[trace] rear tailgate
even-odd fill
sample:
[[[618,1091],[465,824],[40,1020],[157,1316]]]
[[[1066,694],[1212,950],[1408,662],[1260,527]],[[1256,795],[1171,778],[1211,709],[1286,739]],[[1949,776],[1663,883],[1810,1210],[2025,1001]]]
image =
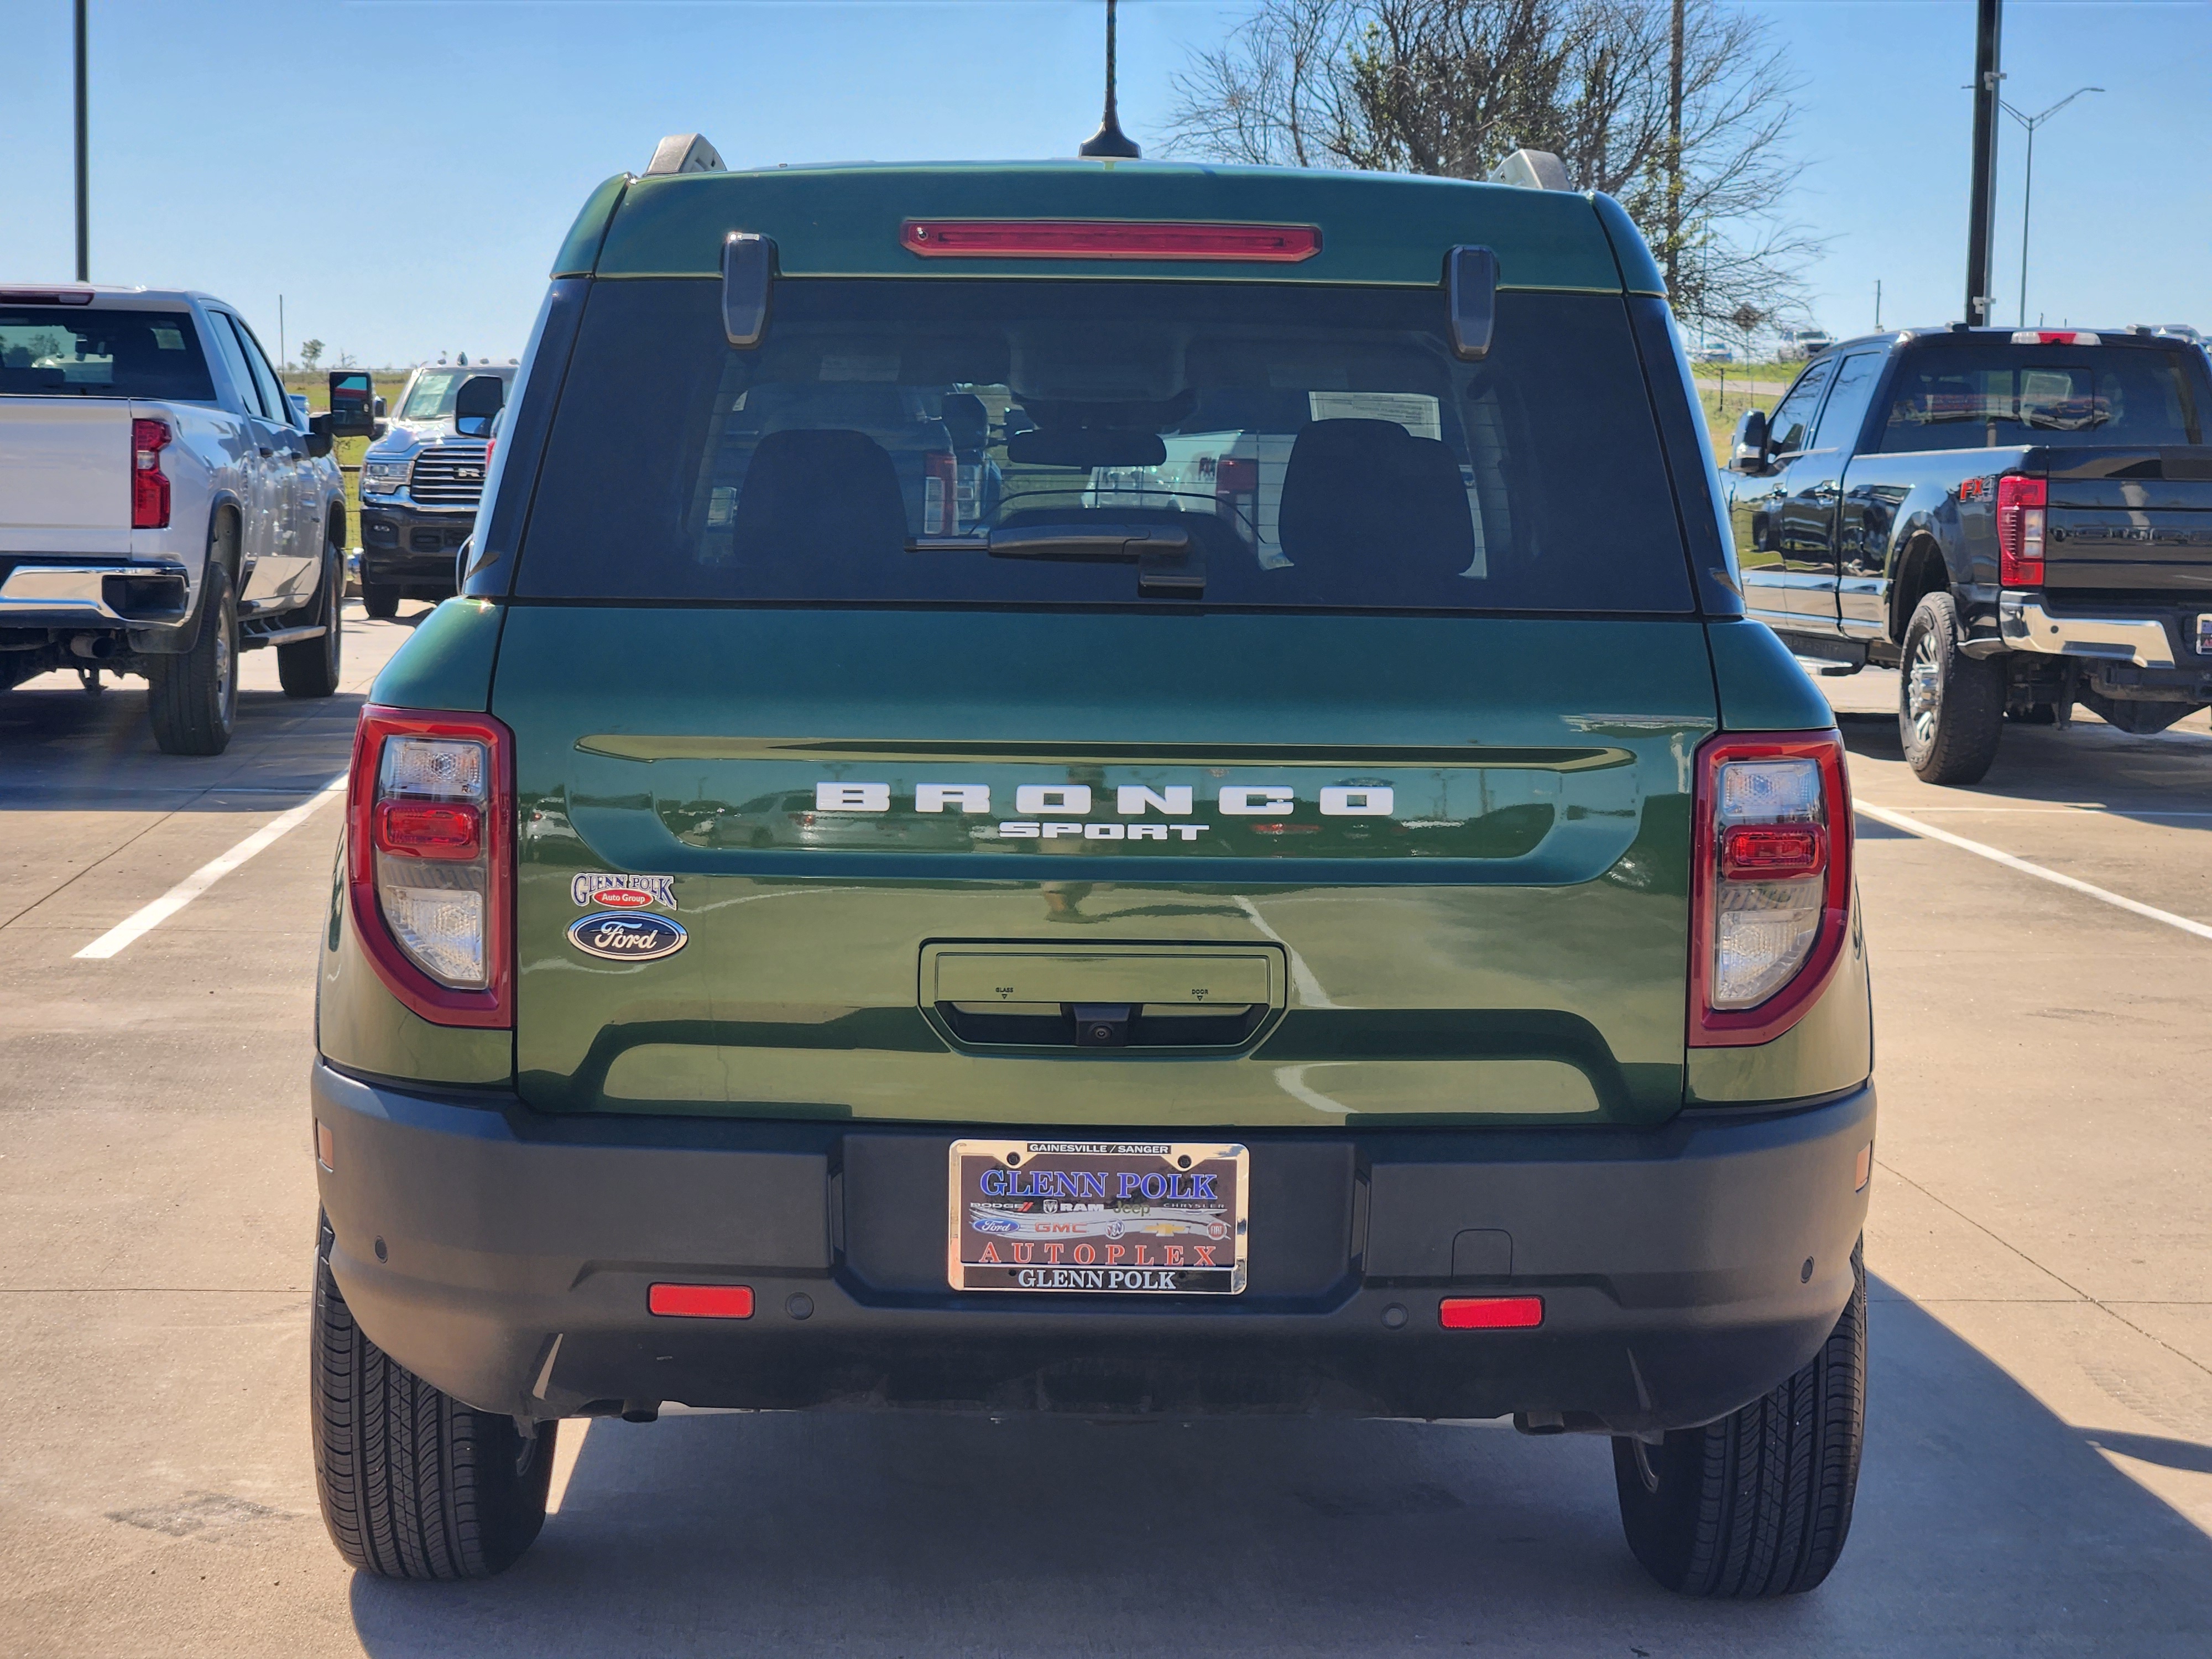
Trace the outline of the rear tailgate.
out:
[[[2054,595],[2143,599],[2182,604],[2212,602],[2212,447],[2119,450],[2050,449],[2029,454],[2025,470],[2049,471],[2044,586]]]
[[[0,553],[129,554],[131,547],[131,402],[122,398],[10,397],[0,395]]]
[[[1159,1126],[1659,1120],[1683,1097],[1690,756],[1716,720],[1705,631],[1693,621],[1050,614],[517,605],[503,637],[493,710],[515,731],[519,788],[517,1060],[524,1097],[544,1109]],[[1131,1010],[1127,1048],[1078,1048],[1072,1006]],[[787,809],[827,784],[818,819]],[[625,933],[652,959],[622,959]]]

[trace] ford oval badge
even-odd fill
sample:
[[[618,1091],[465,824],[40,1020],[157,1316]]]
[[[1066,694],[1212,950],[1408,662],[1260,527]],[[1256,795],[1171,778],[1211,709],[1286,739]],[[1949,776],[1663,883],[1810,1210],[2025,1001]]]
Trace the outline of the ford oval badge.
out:
[[[646,962],[666,957],[682,950],[689,940],[685,928],[666,917],[598,912],[580,917],[567,929],[572,945],[586,954],[610,960]]]

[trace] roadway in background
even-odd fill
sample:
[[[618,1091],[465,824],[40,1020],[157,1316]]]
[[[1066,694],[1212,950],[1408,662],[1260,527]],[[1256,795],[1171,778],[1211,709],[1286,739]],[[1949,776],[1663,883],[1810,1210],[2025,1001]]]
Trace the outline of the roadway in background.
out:
[[[308,1280],[315,1202],[306,1109],[316,931],[328,902],[338,808],[331,802],[110,960],[74,954],[342,771],[367,680],[406,633],[348,608],[346,690],[319,705],[282,698],[269,653],[246,657],[240,738],[217,761],[161,757],[146,733],[141,689],[88,699],[59,678],[0,699],[0,1655],[720,1655],[743,1651],[1587,1655],[2204,1654],[2212,1622],[2212,1252],[2202,1193],[2212,1152],[2204,997],[2212,942],[1865,817],[1859,863],[1875,969],[1882,1116],[1867,1255],[1875,1279],[1869,1446],[1853,1540],[1829,1585],[1809,1597],[1751,1607],[1681,1603],[1651,1587],[1621,1542],[1604,1441],[1522,1438],[1503,1426],[1247,1420],[1111,1426],[1056,1420],[668,1413],[656,1425],[563,1425],[556,1513],[519,1567],[484,1586],[390,1585],[347,1571],[316,1516],[306,1408]],[[1841,709],[1859,799],[2184,917],[2212,923],[2212,729],[2136,739],[2087,720],[2072,732],[2014,727],[1990,779],[1970,790],[1921,786],[1899,758],[1891,675],[1822,681]]]

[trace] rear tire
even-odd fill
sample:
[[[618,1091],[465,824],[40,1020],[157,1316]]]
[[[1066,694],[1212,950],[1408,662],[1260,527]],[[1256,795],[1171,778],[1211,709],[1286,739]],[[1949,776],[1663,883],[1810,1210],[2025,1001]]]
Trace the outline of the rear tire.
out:
[[[343,578],[342,555],[335,546],[327,549],[318,597],[311,618],[326,629],[321,637],[276,647],[280,684],[286,696],[295,698],[324,698],[333,695],[338,687],[342,665],[342,604],[338,596]]]
[[[1862,1242],[1852,1252],[1853,1290],[1843,1315],[1818,1356],[1797,1374],[1749,1406],[1705,1428],[1668,1433],[1659,1447],[1621,1437],[1613,1441],[1616,1480],[1625,1533],[1637,1559],[1662,1586],[1682,1595],[1752,1600],[1810,1590],[1823,1582],[1840,1555],[1850,1529],[1862,1453],[1866,1364],[1866,1295]]]
[[[153,736],[161,751],[176,755],[213,756],[224,752],[235,728],[239,629],[235,599],[227,568],[211,559],[203,577],[202,612],[198,635],[191,649],[183,654],[153,658],[149,669],[149,715]]]
[[[361,585],[363,606],[368,617],[380,620],[390,620],[396,617],[402,591],[399,584],[372,582],[364,578]]]
[[[356,1326],[327,1265],[333,1235],[326,1218],[319,1218],[311,1343],[313,1434],[319,1499],[327,1528],[341,1555],[356,1569],[388,1578],[452,1580],[489,1578],[510,1566],[537,1537],[544,1523],[557,1425],[541,1424],[534,1439],[525,1441],[510,1417],[471,1409],[422,1380],[383,1353]]]
[[[2002,659],[1972,659],[1960,648],[1966,635],[1952,595],[1940,592],[1923,596],[1909,621],[1901,655],[1899,703],[1900,737],[1907,763],[1923,781],[1943,786],[1978,782],[1993,762],[2002,733],[2008,676]]]

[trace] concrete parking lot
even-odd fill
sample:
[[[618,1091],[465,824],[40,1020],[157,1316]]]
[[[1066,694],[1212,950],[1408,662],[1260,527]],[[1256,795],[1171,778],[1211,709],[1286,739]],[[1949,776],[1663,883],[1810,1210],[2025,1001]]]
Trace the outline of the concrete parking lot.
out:
[[[321,789],[342,770],[362,690],[420,611],[375,624],[349,606],[346,692],[321,705],[283,699],[267,653],[247,659],[240,738],[220,761],[172,759],[153,750],[138,688],[89,698],[57,679],[0,697],[0,1655],[1260,1653],[2202,1655],[2212,1648],[2212,1253],[2203,1191],[2212,1150],[2203,989],[2212,969],[2212,732],[2201,715],[2162,738],[2017,727],[1983,786],[1927,788],[1900,762],[1887,675],[1834,681],[1863,817],[1860,871],[1875,962],[1883,1116],[1866,1260],[1875,1279],[1868,1455],[1851,1545],[1824,1589],[1778,1605],[1705,1607],[1654,1589],[1622,1544],[1604,1442],[1519,1437],[1504,1426],[1255,1421],[1164,1424],[687,1413],[564,1426],[553,1516],[520,1566],[483,1586],[392,1585],[346,1571],[316,1518],[306,1407],[307,1290],[315,1199],[302,1091],[311,1049],[313,939],[327,899],[337,810],[331,799],[112,957],[76,953]]]

